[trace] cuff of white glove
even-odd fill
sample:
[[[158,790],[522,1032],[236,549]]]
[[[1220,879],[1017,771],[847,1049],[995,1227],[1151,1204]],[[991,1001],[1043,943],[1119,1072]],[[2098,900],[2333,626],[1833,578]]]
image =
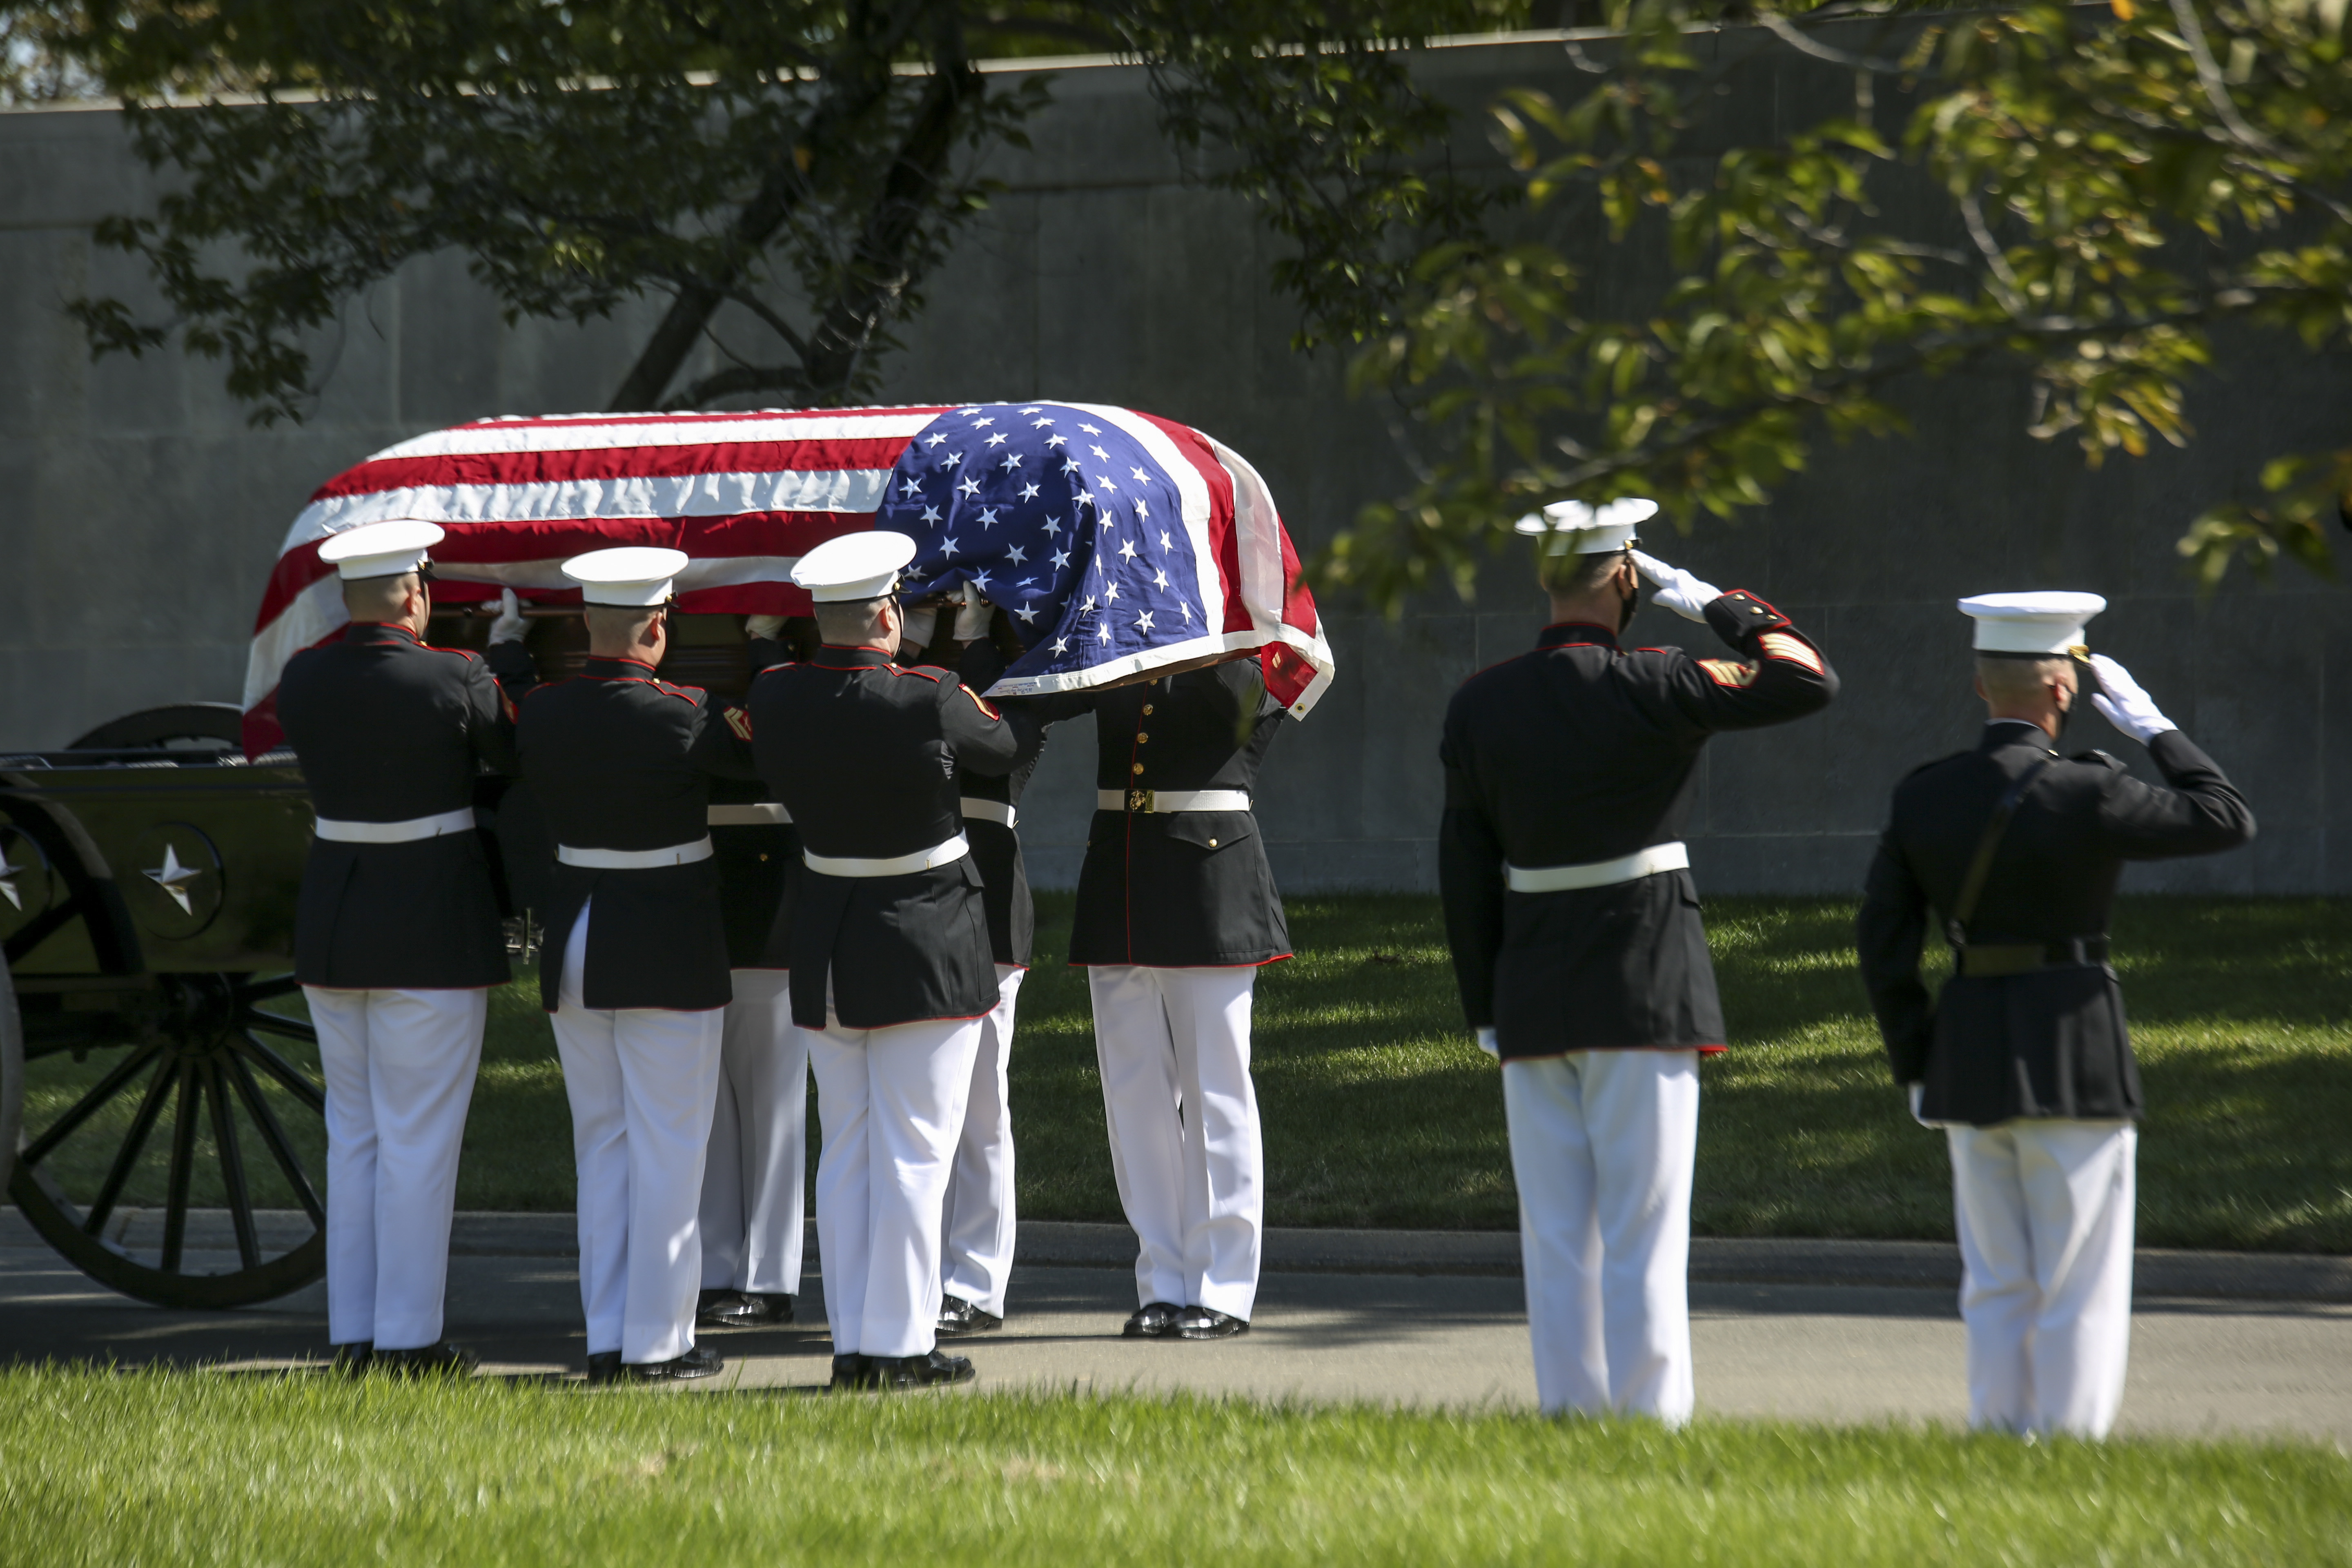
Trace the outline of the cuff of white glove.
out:
[[[1499,1059],[1499,1046],[1496,1028],[1492,1026],[1481,1026],[1475,1030],[1476,1042],[1480,1050]]]

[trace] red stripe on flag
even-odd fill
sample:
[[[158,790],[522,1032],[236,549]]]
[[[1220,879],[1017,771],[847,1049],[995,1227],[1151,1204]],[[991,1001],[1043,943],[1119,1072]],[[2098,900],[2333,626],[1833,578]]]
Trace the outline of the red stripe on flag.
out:
[[[1249,631],[1254,624],[1243,597],[1233,479],[1198,432],[1186,426],[1139,410],[1129,410],[1164,432],[1202,477],[1211,499],[1208,530],[1211,550],[1224,593],[1224,632]]]
[[[447,536],[432,552],[436,562],[454,568],[467,564],[564,559],[588,551],[624,544],[679,548],[695,559],[767,555],[797,556],[833,537],[872,528],[874,514],[794,511],[684,519],[611,519],[446,523]],[[257,635],[277,619],[301,592],[332,574],[333,568],[318,561],[318,541],[282,555],[272,574],[256,626]],[[786,584],[748,584],[702,590],[680,596],[686,609],[712,595],[731,597],[706,613],[805,614],[806,595]],[[498,586],[448,582],[436,585],[436,596],[451,603],[478,602],[498,596]],[[768,601],[780,599],[803,607],[793,610],[770,608]],[[533,601],[557,602],[541,591],[530,590]],[[762,602],[751,607],[731,601],[748,596]]]
[[[713,425],[898,416],[921,417],[926,421],[960,405],[907,405],[795,409],[690,411],[672,413],[602,414],[485,418],[448,428],[455,429],[507,428],[565,428],[591,426]]]

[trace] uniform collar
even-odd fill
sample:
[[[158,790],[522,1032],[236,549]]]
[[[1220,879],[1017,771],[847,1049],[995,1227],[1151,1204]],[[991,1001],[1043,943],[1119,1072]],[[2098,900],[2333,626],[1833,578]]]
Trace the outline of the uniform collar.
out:
[[[344,641],[362,644],[406,644],[412,646],[421,646],[421,639],[408,627],[387,623],[374,622],[354,622],[350,624],[344,635]]]
[[[1977,748],[1979,752],[1988,754],[2015,745],[2029,745],[2040,750],[2052,750],[2052,741],[2046,731],[2033,721],[2013,719],[1989,720],[1985,725]]]
[[[1537,647],[1540,649],[1574,646],[1597,646],[1615,651],[1619,648],[1616,634],[1608,628],[1592,623],[1561,622],[1547,626],[1539,634]]]
[[[815,668],[840,670],[890,668],[894,662],[892,656],[883,650],[863,647],[855,647],[824,645],[810,662]]]
[[[601,657],[591,655],[583,666],[583,677],[590,679],[652,679],[656,674],[656,667],[635,658]]]

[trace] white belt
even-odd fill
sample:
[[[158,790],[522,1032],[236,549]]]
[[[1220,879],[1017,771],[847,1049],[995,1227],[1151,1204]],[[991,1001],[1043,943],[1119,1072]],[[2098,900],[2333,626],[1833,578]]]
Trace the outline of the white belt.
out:
[[[803,862],[809,869],[822,874],[847,878],[875,878],[902,875],[951,864],[964,858],[969,852],[968,842],[961,832],[940,845],[911,854],[885,858],[826,857],[803,850]]]
[[[1602,862],[1528,868],[1515,866],[1506,866],[1507,886],[1511,891],[1526,893],[1553,892],[1599,888],[1624,883],[1667,871],[1687,868],[1689,863],[1685,845],[1678,841],[1654,846],[1619,858]]]
[[[415,841],[473,830],[478,824],[473,807],[466,807],[420,818],[386,823],[346,821],[319,817],[315,819],[315,834],[318,838],[341,842],[374,844],[393,844]]]
[[[1139,789],[1126,791],[1102,789],[1097,792],[1098,810],[1167,813],[1195,811],[1249,811],[1252,804],[1247,791],[1231,790],[1173,791]]]
[[[766,802],[742,804],[711,805],[707,807],[707,825],[711,826],[729,826],[791,825],[793,819],[782,803]]]
[[[1010,804],[977,797],[962,797],[960,803],[961,814],[967,820],[986,820],[1012,829],[1016,824],[1017,809]]]
[[[707,836],[690,843],[642,851],[632,851],[558,845],[555,856],[562,863],[586,868],[620,870],[651,868],[694,863],[709,858],[713,853],[712,842]]]

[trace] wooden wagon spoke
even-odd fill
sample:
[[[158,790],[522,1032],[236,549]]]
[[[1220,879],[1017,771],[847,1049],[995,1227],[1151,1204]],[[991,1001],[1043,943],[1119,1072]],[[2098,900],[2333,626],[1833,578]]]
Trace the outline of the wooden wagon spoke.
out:
[[[254,1003],[288,994],[298,989],[300,983],[293,973],[238,985],[239,1000],[249,1006]]]
[[[12,965],[17,963],[80,912],[79,900],[72,900],[52,907],[26,924],[7,939],[5,944],[5,961]]]
[[[283,1129],[243,1058],[231,1055],[224,1070],[247,1109],[247,1113],[306,1214],[315,1226],[325,1225],[324,1206]]]
[[[166,1048],[159,1043],[133,1052],[37,1137],[24,1147],[20,1157],[26,1165],[37,1164],[110,1100],[147,1064]]]
[[[201,1083],[192,1064],[183,1061],[178,1068],[179,1094],[167,1193],[161,1266],[165,1272],[179,1272],[184,1247],[186,1221],[202,1094]]]
[[[323,1092],[310,1078],[248,1032],[231,1041],[232,1047],[249,1058],[310,1108],[323,1114],[324,1109]]]
[[[170,1089],[179,1075],[177,1060],[166,1059],[158,1064],[131,1126],[100,1189],[80,1223],[83,1232],[92,1237],[100,1236],[143,1151]]]
[[[217,1063],[206,1060],[198,1067],[210,1109],[218,1163],[226,1191],[226,1199],[242,1268],[257,1268],[262,1261],[232,1103]]]
[[[241,1021],[247,1028],[258,1028],[272,1034],[314,1045],[318,1039],[317,1030],[311,1023],[256,1009],[247,1009],[243,1013]]]

